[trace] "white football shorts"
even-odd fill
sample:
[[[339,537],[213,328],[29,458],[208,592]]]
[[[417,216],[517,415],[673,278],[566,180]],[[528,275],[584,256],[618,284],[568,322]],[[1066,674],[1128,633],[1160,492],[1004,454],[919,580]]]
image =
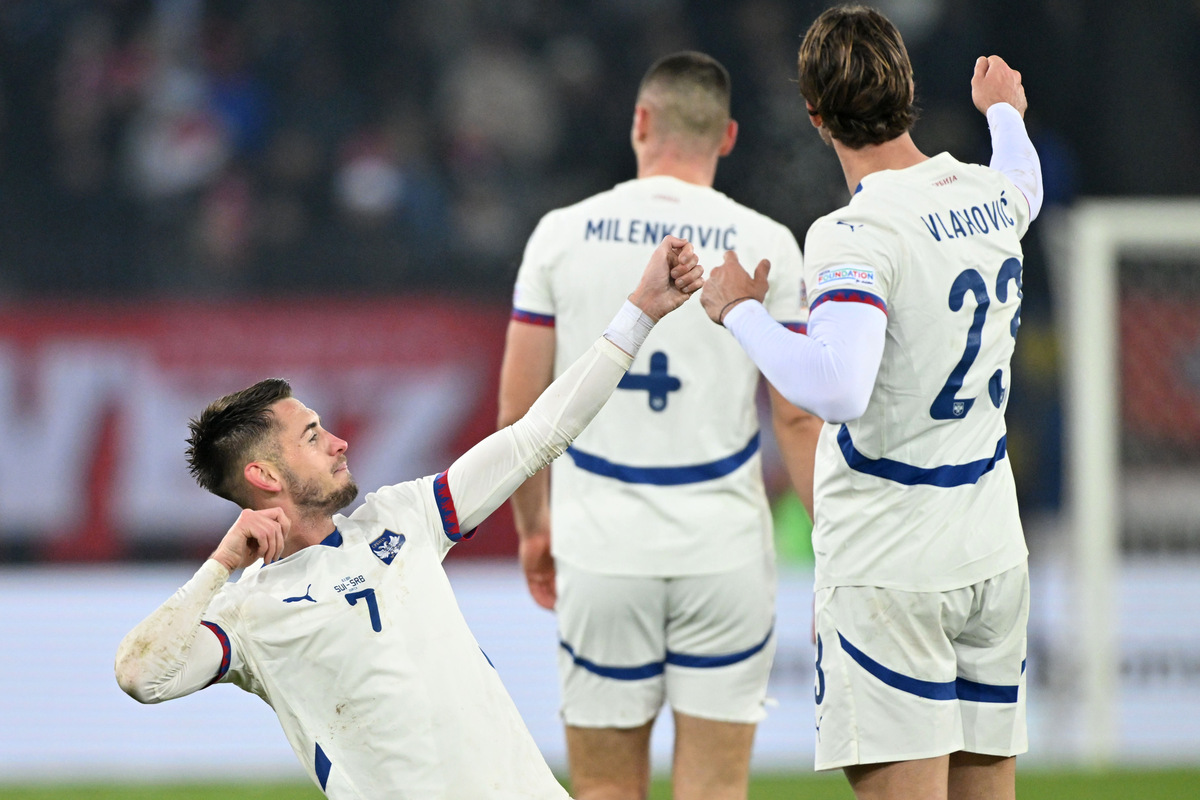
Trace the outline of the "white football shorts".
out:
[[[764,718],[767,683],[776,645],[773,628],[776,587],[775,567],[769,556],[728,572],[667,578],[597,574],[557,561],[557,612],[560,639],[559,664],[563,720],[569,726],[626,728],[639,726],[656,717],[665,699],[675,711],[698,718],[752,724]]]
[[[815,613],[817,634],[815,688],[817,737],[815,767],[819,771],[854,765],[927,758],[963,750],[986,755],[1013,756],[1027,751],[1025,665],[1029,591],[1027,563],[976,584],[945,592],[912,592],[857,586],[828,588],[817,591]]]

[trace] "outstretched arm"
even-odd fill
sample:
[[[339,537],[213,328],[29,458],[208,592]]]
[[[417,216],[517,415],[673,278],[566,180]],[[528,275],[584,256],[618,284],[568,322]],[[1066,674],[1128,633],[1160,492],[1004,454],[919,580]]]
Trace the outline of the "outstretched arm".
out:
[[[668,236],[651,257],[640,283],[599,340],[578,360],[547,387],[519,420],[483,440],[454,462],[446,473],[461,529],[473,529],[512,494],[519,485],[563,452],[605,403],[629,366],[649,331],[660,318],[681,305],[703,285],[702,272],[690,243]]]
[[[1030,221],[1036,218],[1042,205],[1043,191],[1040,161],[1026,130],[1023,119],[1027,104],[1020,73],[1012,69],[998,56],[977,58],[971,83],[973,103],[987,118],[991,135],[993,153],[990,166],[1006,175],[1023,193],[1030,205]]]

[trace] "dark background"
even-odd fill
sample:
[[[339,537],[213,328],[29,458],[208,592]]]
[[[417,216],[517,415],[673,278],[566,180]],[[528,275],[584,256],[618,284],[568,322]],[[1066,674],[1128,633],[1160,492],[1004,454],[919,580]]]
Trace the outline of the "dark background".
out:
[[[679,0],[442,0],[438,2],[122,0],[5,0],[0,3],[0,304],[249,299],[261,296],[461,294],[505,306],[525,240],[540,215],[634,176],[628,134],[637,82],[653,59],[678,49],[701,49],[719,58],[731,71],[741,140],[718,174],[716,188],[790,226],[800,241],[812,220],[846,201],[837,159],[809,127],[794,81],[796,49],[809,23],[827,4],[773,0],[720,3]],[[913,57],[921,116],[913,135],[921,149],[987,162],[987,124],[970,103],[969,82],[976,56],[999,53],[1023,74],[1030,103],[1027,122],[1042,159],[1048,216],[1078,196],[1200,194],[1200,1],[1169,0],[1155,4],[1060,0],[954,3],[947,0],[892,0],[878,6],[899,25]],[[1053,306],[1041,228],[1037,224],[1026,241],[1024,309],[1010,412],[1010,448],[1026,512],[1054,509],[1060,500],[1060,416]]]

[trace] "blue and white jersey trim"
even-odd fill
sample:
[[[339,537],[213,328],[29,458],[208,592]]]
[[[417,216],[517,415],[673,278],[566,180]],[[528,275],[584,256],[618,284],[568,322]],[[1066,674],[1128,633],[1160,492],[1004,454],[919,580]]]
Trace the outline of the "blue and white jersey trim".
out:
[[[701,464],[672,467],[637,467],[615,463],[598,456],[581,451],[573,446],[566,448],[578,468],[594,474],[633,484],[645,484],[663,486],[691,484],[723,477],[737,470],[759,451],[760,435],[757,431],[747,445],[737,453],[715,461]]]
[[[454,542],[472,538],[475,533],[475,529],[465,532],[461,532],[456,508],[449,488],[447,472],[443,471],[435,476],[433,487],[436,504],[440,514],[444,533],[448,539]]]
[[[771,639],[773,632],[773,625],[763,640],[750,648],[734,653],[709,656],[677,653],[668,650],[663,660],[650,662],[645,664],[625,667],[602,665],[579,656],[568,642],[560,641],[560,647],[570,655],[576,665],[599,676],[617,680],[631,681],[651,678],[663,674],[667,665],[682,667],[707,669],[728,666],[749,659],[764,649]]]
[[[906,693],[933,700],[959,700],[992,703],[1017,703],[1019,696],[1019,685],[984,684],[959,677],[952,681],[940,682],[922,680],[891,670],[868,656],[852,644],[839,631],[838,636],[842,648],[854,662],[883,683]],[[1020,669],[1024,672],[1025,662]]]
[[[855,448],[847,427],[843,423],[837,435],[837,442],[848,466],[853,470],[906,485],[929,485],[947,488],[977,483],[987,473],[1006,457],[1006,435],[1000,438],[991,457],[962,464],[923,468],[886,458],[870,459]]]
[[[554,315],[538,313],[515,308],[511,311],[511,319],[515,321],[546,327],[555,327],[555,319]]]
[[[837,288],[822,292],[810,305],[810,313],[814,311],[825,302],[855,302],[873,306],[888,314],[887,303],[880,297],[870,292],[860,290],[844,288]]]
[[[230,669],[232,652],[231,643],[228,635],[220,626],[215,623],[201,620],[201,625],[208,628],[218,639],[222,648],[222,659],[220,665],[216,674],[210,682],[206,684],[206,688],[217,683],[224,678]]]

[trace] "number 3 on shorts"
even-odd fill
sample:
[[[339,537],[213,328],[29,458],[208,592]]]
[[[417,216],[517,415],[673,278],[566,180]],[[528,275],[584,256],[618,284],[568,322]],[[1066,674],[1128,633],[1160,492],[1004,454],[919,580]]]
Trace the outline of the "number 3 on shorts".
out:
[[[823,655],[823,644],[820,635],[818,634],[816,643],[815,680],[815,688],[814,690],[815,702],[818,706],[822,703],[825,695],[825,677],[821,663]]]

